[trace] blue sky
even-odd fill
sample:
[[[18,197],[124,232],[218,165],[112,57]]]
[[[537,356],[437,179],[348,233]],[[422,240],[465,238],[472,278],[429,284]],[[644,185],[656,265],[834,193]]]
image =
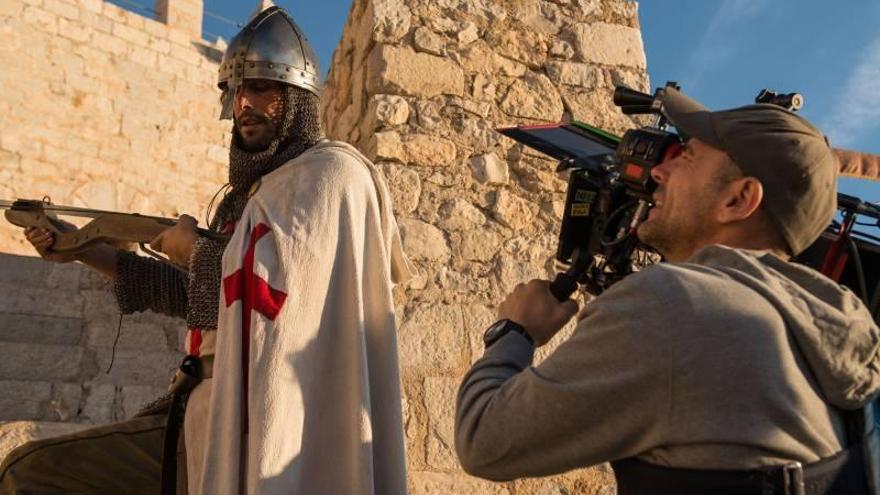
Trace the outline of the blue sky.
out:
[[[848,0],[837,2],[822,0],[644,0],[639,5],[641,25],[652,86],[659,86],[670,80],[678,81],[684,91],[711,108],[728,108],[751,102],[759,90],[766,87],[781,92],[799,91],[805,98],[805,107],[799,112],[827,132],[834,146],[880,154],[880,0]],[[351,4],[351,0],[281,0],[276,2],[293,14],[315,47],[325,73],[340,36]],[[218,35],[230,38],[238,29],[209,15],[214,14],[239,23],[244,23],[258,2],[254,0],[205,0],[205,30],[207,38]],[[842,178],[841,190],[871,201],[880,201],[880,183]]]

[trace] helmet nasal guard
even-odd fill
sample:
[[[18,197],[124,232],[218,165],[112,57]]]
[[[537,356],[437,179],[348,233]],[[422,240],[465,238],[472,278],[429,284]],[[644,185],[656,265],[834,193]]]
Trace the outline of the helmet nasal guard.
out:
[[[220,119],[232,119],[232,110],[236,91],[242,84],[245,79],[267,79],[299,87],[320,96],[320,72],[316,54],[303,32],[289,15],[281,7],[273,6],[264,10],[254,17],[230,42],[219,67],[218,86],[223,92],[221,99],[222,106]]]

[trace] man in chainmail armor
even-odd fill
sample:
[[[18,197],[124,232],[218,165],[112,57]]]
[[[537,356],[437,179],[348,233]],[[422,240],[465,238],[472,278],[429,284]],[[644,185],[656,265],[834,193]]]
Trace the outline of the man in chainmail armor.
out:
[[[221,118],[234,118],[228,182],[209,229],[228,235],[223,242],[197,236],[194,218],[185,215],[150,244],[189,271],[104,244],[74,255],[51,252],[52,233],[29,228],[25,235],[45,259],[58,262],[80,261],[111,277],[120,310],[125,314],[147,310],[187,319],[186,358],[171,387],[186,404],[183,433],[187,453],[173,460],[176,440],[167,435],[176,418],[168,413],[169,396],[154,402],[131,420],[53,439],[30,442],[13,451],[0,466],[0,493],[41,492],[162,493],[300,493],[308,487],[311,493],[406,493],[394,320],[390,295],[391,279],[400,280],[408,274],[387,189],[377,169],[350,145],[324,140],[319,117],[319,72],[315,54],[292,17],[276,6],[258,13],[230,43],[220,67],[219,86],[223,92]],[[268,280],[270,294],[296,294],[298,301],[276,304],[274,317],[251,316],[250,308],[261,305],[253,284],[241,283],[240,300],[229,301],[236,288],[223,268],[224,250],[228,265],[250,260],[252,268],[276,268],[279,273],[253,270],[253,275]],[[277,241],[267,261],[264,247],[241,254],[229,241],[254,245],[259,239],[242,228],[259,213]],[[275,347],[259,348],[258,334],[264,319],[278,335],[312,335],[304,344],[275,341]],[[300,362],[280,371],[263,374],[266,355],[292,351]],[[314,311],[332,302],[335,314],[358,313],[359,318],[336,321],[325,316],[309,327]],[[326,258],[303,258],[280,249],[292,243],[308,251],[336,245]],[[327,408],[321,397],[333,402],[341,414],[312,413],[307,407]],[[325,273],[329,279],[315,285],[300,281],[306,273]],[[326,357],[338,356],[342,363],[329,365],[341,379],[326,379]],[[330,228],[315,233],[300,226],[313,220]],[[335,292],[356,298],[351,311],[345,301],[329,299]],[[222,356],[213,367],[217,345],[238,356]],[[249,407],[253,403],[282,403],[282,407]],[[351,333],[327,340],[323,335],[330,331]],[[228,434],[242,424],[241,436]],[[273,190],[281,200],[265,199]],[[274,204],[277,211],[266,212],[266,203]],[[159,479],[177,471],[175,480]],[[262,209],[250,204],[262,197]],[[319,446],[307,439],[321,439]]]

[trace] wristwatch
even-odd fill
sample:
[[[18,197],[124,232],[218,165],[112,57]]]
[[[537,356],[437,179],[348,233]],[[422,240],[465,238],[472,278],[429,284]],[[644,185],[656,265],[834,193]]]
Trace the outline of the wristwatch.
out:
[[[487,348],[496,342],[505,335],[510,332],[515,332],[520,334],[532,345],[534,345],[534,339],[528,334],[523,326],[509,319],[503,319],[496,322],[489,327],[484,334],[484,345]]]

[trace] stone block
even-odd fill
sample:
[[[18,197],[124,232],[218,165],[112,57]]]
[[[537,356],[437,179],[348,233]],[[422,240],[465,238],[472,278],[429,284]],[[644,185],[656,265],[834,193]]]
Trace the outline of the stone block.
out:
[[[435,33],[426,27],[423,26],[416,29],[413,36],[413,43],[416,50],[440,56],[445,55],[445,51],[446,42],[443,37]]]
[[[593,88],[602,82],[602,70],[588,64],[572,62],[554,62],[546,63],[547,74],[553,83],[584,87],[585,88]]]
[[[454,422],[457,390],[460,382],[459,378],[435,377],[427,377],[425,381],[425,405],[429,414],[428,419],[427,462],[430,467],[443,470],[456,470],[460,469],[454,449]]]
[[[0,284],[7,284],[11,287],[55,288],[66,290],[77,290],[81,275],[84,270],[82,266],[74,263],[60,264],[46,261],[38,257],[35,252],[33,256],[17,256],[5,254],[0,254],[0,271],[3,275]]]
[[[428,97],[444,94],[462,95],[464,91],[464,73],[459,66],[447,58],[416,52],[409,48],[386,45],[376,45],[369,55],[367,66],[367,90],[369,94],[384,93],[410,95]]]
[[[52,397],[44,411],[44,419],[56,421],[66,421],[78,419],[83,396],[83,386],[79,383],[55,383],[52,387]]]
[[[182,352],[147,352],[135,350],[123,350],[117,349],[114,358],[110,348],[95,349],[95,365],[92,375],[94,384],[133,385],[142,385],[165,388],[183,356]],[[112,358],[113,366],[109,367]],[[105,372],[110,367],[109,373]]]
[[[559,93],[553,84],[545,75],[530,73],[523,78],[515,81],[510,87],[500,105],[500,109],[505,113],[511,116],[528,118],[554,122],[560,121],[563,113],[563,105]]]
[[[459,370],[465,365],[469,356],[462,352],[468,342],[464,333],[464,323],[462,309],[460,305],[447,305],[440,303],[416,303],[404,317],[398,333],[401,365],[405,370],[412,369],[421,371],[434,370]]]
[[[42,407],[50,401],[52,388],[51,383],[47,381],[21,380],[0,380],[0,388],[3,392],[0,396],[0,421],[41,419]]]
[[[34,6],[27,6],[22,15],[22,20],[26,23],[31,25],[36,29],[54,35],[58,33],[58,27],[57,16],[41,8]]]
[[[79,9],[76,5],[58,0],[43,0],[43,8],[49,12],[61,17],[76,21],[79,19]]]
[[[562,40],[556,39],[551,42],[549,50],[549,55],[552,57],[567,60],[571,59],[575,54],[574,49],[569,42]]]
[[[447,261],[450,255],[446,240],[442,231],[435,226],[419,220],[407,218],[398,220],[404,249],[410,259],[414,260],[437,261]]]
[[[84,28],[79,20],[72,20],[65,18],[58,18],[59,35],[75,42],[84,43],[90,40],[91,33],[90,29]]]
[[[149,35],[142,31],[121,23],[117,23],[113,25],[112,34],[117,37],[123,40],[145,48],[148,47],[149,41]]]
[[[504,484],[483,480],[463,474],[421,471],[409,471],[409,494],[414,495],[457,494],[492,495],[511,495],[509,488]]]
[[[465,260],[482,262],[490,261],[498,251],[500,247],[502,239],[501,235],[493,231],[484,229],[462,230],[460,239],[459,252],[460,256]]]
[[[515,230],[520,230],[532,223],[537,212],[537,206],[530,202],[513,194],[506,190],[500,190],[495,192],[495,198],[491,210],[495,219],[504,225]]]
[[[48,289],[28,287],[19,287],[14,290],[8,290],[13,287],[4,284],[0,288],[7,290],[5,298],[0,298],[0,312],[36,315],[76,318],[81,315],[82,301],[81,297],[78,293],[71,291],[62,291],[58,289]]]
[[[405,124],[409,118],[410,110],[408,102],[404,98],[394,95],[383,95],[379,94],[372,97],[369,104],[368,115],[373,115],[380,126],[395,126]]]
[[[421,179],[416,171],[389,162],[385,162],[381,164],[388,187],[391,193],[394,205],[394,210],[398,215],[412,213],[418,206],[421,194]]]
[[[485,214],[472,204],[466,200],[459,198],[453,198],[445,202],[440,208],[438,212],[442,220],[437,224],[445,230],[468,230],[482,227],[487,221]]]
[[[409,32],[411,23],[412,14],[409,8],[403,0],[372,0],[367,3],[368,7],[367,18],[371,19],[372,33],[372,40],[384,43],[392,43],[397,41]]]
[[[450,141],[436,136],[421,134],[412,134],[403,138],[398,132],[388,131],[375,133],[367,153],[375,160],[391,160],[425,166],[447,166],[454,162],[456,155],[456,145]]]
[[[615,66],[625,66],[644,70],[646,66],[645,54],[640,31],[635,28],[598,22],[590,24],[583,23],[575,25],[572,30],[575,38],[575,47],[579,57],[583,62]]]
[[[455,35],[459,46],[466,46],[479,38],[479,31],[476,25],[472,22],[469,21],[464,23]]]
[[[515,60],[533,68],[540,68],[546,60],[547,54],[547,43],[543,36],[537,32],[514,29],[499,29],[490,31],[487,37],[489,43],[497,53],[507,58]]]
[[[84,350],[79,347],[60,345],[0,342],[0,356],[5,356],[0,362],[0,379],[17,380],[73,381],[79,378],[84,354]]]
[[[0,312],[0,341],[15,343],[34,343],[60,345],[76,345],[80,340],[83,324],[82,318],[57,317]]]
[[[469,164],[472,171],[474,179],[483,184],[507,184],[509,181],[509,168],[506,162],[499,159],[495,153],[488,153],[487,154],[475,155],[469,159]]]
[[[106,423],[116,419],[122,419],[121,416],[116,414],[117,406],[117,398],[118,392],[117,387],[109,384],[87,384],[83,390],[83,404],[80,416],[81,420],[95,424]]]

